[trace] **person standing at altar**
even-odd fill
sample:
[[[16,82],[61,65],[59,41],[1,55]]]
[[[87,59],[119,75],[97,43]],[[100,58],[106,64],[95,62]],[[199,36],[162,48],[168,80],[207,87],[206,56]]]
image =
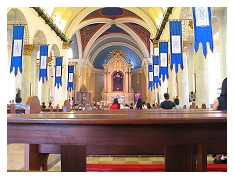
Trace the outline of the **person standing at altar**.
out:
[[[138,100],[136,104],[136,109],[142,109],[142,99],[140,98],[138,98]]]
[[[120,109],[120,105],[117,98],[116,97],[110,107],[110,109]]]

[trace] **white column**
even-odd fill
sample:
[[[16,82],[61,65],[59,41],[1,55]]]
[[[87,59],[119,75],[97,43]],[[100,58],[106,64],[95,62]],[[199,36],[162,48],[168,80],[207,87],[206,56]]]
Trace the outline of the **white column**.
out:
[[[206,59],[205,58],[202,51],[202,46],[200,42],[198,53],[197,51],[194,56],[194,69],[196,76],[196,100],[195,102],[199,109],[203,103],[207,105],[205,106],[209,106],[209,88],[208,69],[208,60]]]
[[[51,102],[53,102],[52,105],[55,106],[56,106],[57,98],[55,98],[55,83],[54,85],[55,81],[55,67],[53,66],[48,66],[48,71],[49,87],[50,91],[49,92],[49,96],[51,96],[55,99]],[[46,103],[47,105],[47,102]]]
[[[178,97],[180,101],[181,106],[186,105],[186,108],[189,108],[189,97],[188,80],[188,69],[187,58],[188,60],[187,55],[187,46],[182,49],[184,49],[183,54],[183,64],[184,68],[182,71],[181,68],[179,68],[177,78],[178,76]]]
[[[62,71],[62,99],[63,101],[68,99],[67,82],[68,84],[68,48],[64,48],[66,49],[63,49],[63,63],[64,65]]]
[[[170,65],[168,62],[168,76],[169,74],[168,83],[168,92],[170,96],[170,100],[174,100],[172,99],[175,98],[177,95],[177,89],[176,76],[175,67],[175,63],[173,66],[172,70],[170,69]],[[180,67],[181,66],[177,67],[180,68]]]
[[[30,95],[30,90],[32,81],[32,77],[31,60],[31,56],[33,49],[34,51],[34,46],[30,44],[25,44],[24,47],[23,57],[22,64],[23,71],[22,74],[21,87],[22,85],[21,96],[22,100],[21,103],[25,105],[27,100],[28,99]]]

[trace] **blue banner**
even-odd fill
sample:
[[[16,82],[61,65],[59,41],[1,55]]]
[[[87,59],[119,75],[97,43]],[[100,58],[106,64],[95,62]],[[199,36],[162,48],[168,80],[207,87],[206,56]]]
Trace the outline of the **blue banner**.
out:
[[[73,83],[74,85],[74,66],[68,66],[68,81],[67,90],[71,89],[70,90],[71,92],[74,88]]]
[[[55,87],[57,83],[57,88],[59,88],[59,83],[61,87],[62,85],[62,58],[64,57],[56,57],[56,65],[55,69],[56,67],[55,72]]]
[[[203,53],[206,58],[207,54],[207,42],[209,42],[209,45],[212,52],[213,52],[214,48],[213,43],[212,22],[212,18],[211,11],[210,7],[194,7],[192,8],[193,12],[194,30],[194,34],[195,42],[194,44],[195,52],[197,52],[199,48],[199,44],[201,41],[203,49]]]
[[[45,77],[47,82],[48,78],[47,73],[48,55],[48,45],[41,45],[40,48],[40,57],[39,72],[39,82],[42,77],[42,83],[44,83],[44,79]]]
[[[159,56],[153,56],[153,62],[154,68],[153,66],[154,71],[153,75],[154,73],[154,84],[156,84],[156,88],[158,88],[158,83],[160,83],[160,80],[159,79],[161,74],[160,73],[159,61],[158,60]]]
[[[12,53],[10,69],[10,74],[13,70],[14,67],[14,71],[15,77],[18,73],[18,67],[19,69],[19,70],[22,74],[22,55],[23,49],[24,31],[24,26],[13,26],[13,32],[12,49]]]
[[[165,76],[168,80],[169,75],[168,74],[168,42],[159,42],[159,57],[160,71],[161,75],[159,77],[160,80],[162,74],[163,83],[165,80]]]
[[[153,74],[153,65],[148,65],[148,78],[149,82],[148,89],[152,90],[153,85],[154,87]]]
[[[179,63],[182,70],[183,70],[184,67],[183,66],[182,43],[182,30],[181,21],[170,21],[169,26],[170,24],[170,45],[171,59],[170,68],[172,71],[174,63],[175,64],[175,68],[176,74],[178,71],[178,65]]]

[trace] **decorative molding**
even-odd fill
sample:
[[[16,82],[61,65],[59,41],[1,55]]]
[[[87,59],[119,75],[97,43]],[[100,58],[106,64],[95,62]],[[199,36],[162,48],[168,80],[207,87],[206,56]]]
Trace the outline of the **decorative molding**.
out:
[[[67,41],[69,42],[63,42],[62,47],[64,49],[69,49],[70,47],[70,45],[72,41]]]
[[[31,56],[33,49],[34,51],[35,46],[31,44],[24,44],[24,48],[23,53],[24,56]]]
[[[189,41],[184,41],[182,42],[183,46],[183,51],[186,51],[189,43]]]
[[[111,51],[108,55],[110,58],[114,58],[112,57],[119,58],[120,57],[125,58],[127,56],[124,52],[123,50],[119,49],[115,49]]]
[[[153,44],[154,48],[158,48],[158,44],[159,40],[157,40],[154,38],[155,39],[150,39]]]

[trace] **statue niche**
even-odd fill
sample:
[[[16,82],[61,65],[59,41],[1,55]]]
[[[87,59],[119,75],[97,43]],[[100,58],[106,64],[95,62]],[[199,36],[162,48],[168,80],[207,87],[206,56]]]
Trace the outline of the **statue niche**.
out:
[[[123,74],[120,72],[115,71],[113,74],[113,79],[112,77],[113,81],[113,91],[123,91]]]

